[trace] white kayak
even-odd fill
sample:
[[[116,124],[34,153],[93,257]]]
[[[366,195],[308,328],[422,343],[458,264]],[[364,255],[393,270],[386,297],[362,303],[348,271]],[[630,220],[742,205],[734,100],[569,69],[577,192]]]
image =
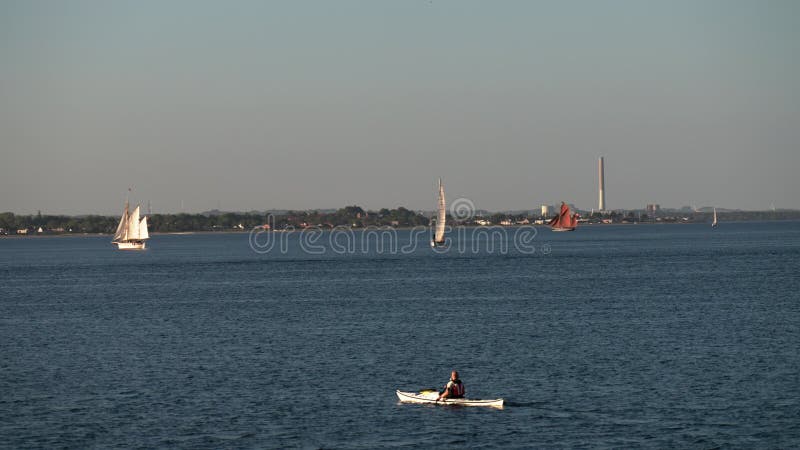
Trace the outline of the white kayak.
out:
[[[483,400],[462,398],[460,399],[445,399],[437,401],[438,396],[438,392],[434,391],[424,391],[419,393],[405,392],[397,390],[396,393],[400,401],[406,403],[415,403],[430,404],[447,405],[470,406],[478,406],[502,408],[504,399]]]

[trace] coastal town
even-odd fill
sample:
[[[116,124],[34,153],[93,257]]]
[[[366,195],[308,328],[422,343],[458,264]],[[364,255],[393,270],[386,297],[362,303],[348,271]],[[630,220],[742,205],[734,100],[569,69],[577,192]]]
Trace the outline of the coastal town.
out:
[[[214,210],[196,214],[153,214],[148,216],[150,231],[157,233],[182,232],[246,232],[258,227],[277,230],[298,230],[314,227],[325,229],[340,227],[356,228],[375,227],[391,227],[404,228],[430,225],[434,211],[413,211],[405,208],[369,210],[358,206],[348,206],[340,209],[303,211],[277,210],[242,212],[225,212]],[[33,215],[22,215],[6,212],[0,214],[0,236],[24,236],[78,234],[113,234],[119,220],[118,216],[87,215],[83,216],[51,215],[39,213]],[[568,205],[580,215],[578,220],[581,225],[638,224],[670,224],[711,223],[713,211],[711,207],[693,208],[687,206],[675,209],[662,208],[658,205],[649,205],[639,210],[616,210],[607,212],[587,211]],[[453,226],[504,226],[545,225],[554,216],[555,206],[544,205],[536,210],[522,211],[493,212],[477,210],[472,218],[460,219],[448,213],[447,222]],[[800,218],[800,211],[792,210],[742,211],[717,208],[718,214],[722,222],[768,220],[796,220]]]

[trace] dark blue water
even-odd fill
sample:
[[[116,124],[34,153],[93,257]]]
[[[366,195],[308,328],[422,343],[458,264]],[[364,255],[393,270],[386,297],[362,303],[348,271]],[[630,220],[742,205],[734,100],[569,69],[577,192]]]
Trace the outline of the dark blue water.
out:
[[[418,247],[408,254],[356,244],[354,251],[305,253],[298,234],[286,235],[286,249],[262,254],[252,251],[246,234],[153,236],[146,252],[118,252],[106,237],[0,238],[0,445],[9,448],[50,447],[182,447],[186,448],[265,447],[574,447],[787,448],[800,445],[800,223],[728,223],[713,231],[706,225],[585,226],[574,233],[538,232],[532,254],[483,246],[503,236],[477,237],[478,251],[435,253],[427,246],[427,235],[415,237]],[[504,410],[399,405],[394,389],[414,390],[444,385],[452,368],[460,371],[470,397],[507,399]],[[396,238],[408,245],[413,234],[403,230]]]

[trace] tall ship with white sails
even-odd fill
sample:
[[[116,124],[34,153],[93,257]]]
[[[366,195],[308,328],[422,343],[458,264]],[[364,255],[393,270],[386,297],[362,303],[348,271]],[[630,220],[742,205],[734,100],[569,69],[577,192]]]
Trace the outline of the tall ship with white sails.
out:
[[[715,229],[718,225],[717,214],[716,209],[714,206],[713,213],[713,219],[711,227]]]
[[[146,241],[149,237],[147,221],[147,216],[140,217],[140,205],[137,205],[135,209],[131,212],[129,210],[129,204],[126,198],[124,211],[117,228],[112,243],[117,245],[119,250],[144,250],[146,246]]]
[[[439,180],[438,205],[434,236],[430,243],[431,247],[442,246],[446,243],[444,238],[446,223],[446,205],[444,189],[440,177]]]

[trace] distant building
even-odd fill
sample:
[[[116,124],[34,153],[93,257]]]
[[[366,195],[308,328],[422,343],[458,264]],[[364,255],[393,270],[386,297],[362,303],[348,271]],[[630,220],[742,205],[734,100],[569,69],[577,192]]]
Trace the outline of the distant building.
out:
[[[647,204],[645,209],[647,214],[650,215],[654,216],[660,213],[661,209],[659,204]]]

